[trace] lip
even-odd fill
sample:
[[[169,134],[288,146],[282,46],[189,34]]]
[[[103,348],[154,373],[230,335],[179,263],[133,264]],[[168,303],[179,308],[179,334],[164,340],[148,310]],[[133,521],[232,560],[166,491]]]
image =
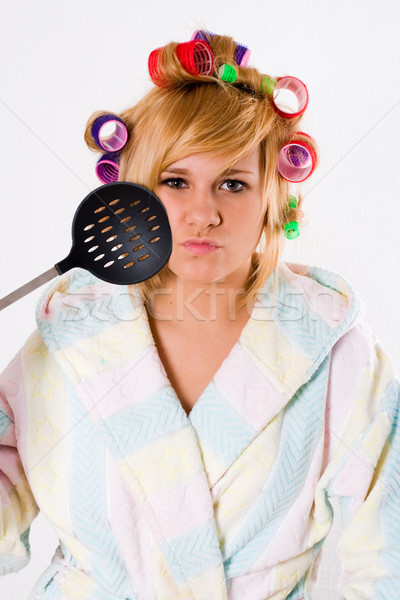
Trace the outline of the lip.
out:
[[[215,241],[207,238],[192,238],[184,241],[181,245],[190,253],[194,255],[203,255],[212,253],[219,249],[220,247]]]
[[[218,243],[215,241],[211,239],[207,238],[191,238],[186,240],[181,244],[183,245],[196,244],[200,244],[200,245],[204,244],[211,245],[216,247],[220,247]]]

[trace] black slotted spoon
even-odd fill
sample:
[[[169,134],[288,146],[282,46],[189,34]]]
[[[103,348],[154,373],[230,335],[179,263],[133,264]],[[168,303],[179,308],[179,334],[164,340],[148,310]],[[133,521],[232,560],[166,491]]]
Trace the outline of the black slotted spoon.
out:
[[[128,182],[113,182],[99,187],[88,194],[80,204],[75,213],[72,225],[72,246],[68,256],[53,267],[0,300],[0,311],[43,284],[75,267],[82,267],[101,279],[110,283],[125,285],[138,283],[150,278],[159,272],[169,259],[172,249],[172,235],[166,211],[162,203],[156,195],[144,186]]]

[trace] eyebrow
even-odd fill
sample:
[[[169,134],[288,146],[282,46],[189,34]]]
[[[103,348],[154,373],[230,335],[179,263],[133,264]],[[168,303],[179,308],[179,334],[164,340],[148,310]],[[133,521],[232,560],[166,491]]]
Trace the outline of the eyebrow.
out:
[[[221,176],[226,175],[231,175],[243,173],[252,175],[256,174],[252,171],[250,171],[242,169],[229,169],[220,174]],[[191,171],[183,168],[181,168],[167,167],[164,171],[165,172],[171,172],[181,174],[187,174]]]

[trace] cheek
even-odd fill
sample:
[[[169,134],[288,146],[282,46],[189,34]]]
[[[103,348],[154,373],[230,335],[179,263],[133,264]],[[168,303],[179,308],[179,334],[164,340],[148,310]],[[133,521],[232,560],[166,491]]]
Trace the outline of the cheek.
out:
[[[174,233],[173,227],[179,220],[179,209],[177,205],[162,191],[156,191],[157,196],[159,197],[164,206],[166,210],[169,222],[173,233]]]
[[[173,238],[174,240],[176,236],[180,226],[181,218],[178,210],[177,210],[170,206],[166,206],[165,208],[166,208],[168,219],[170,225]]]
[[[261,205],[257,205],[250,208],[246,208],[235,216],[235,221],[238,227],[249,237],[255,237],[259,236],[262,230],[263,225],[264,221],[264,211],[262,211]]]

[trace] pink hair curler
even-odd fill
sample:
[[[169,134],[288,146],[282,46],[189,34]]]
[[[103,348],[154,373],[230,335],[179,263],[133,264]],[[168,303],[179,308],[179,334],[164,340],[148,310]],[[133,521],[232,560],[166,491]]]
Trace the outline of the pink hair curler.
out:
[[[296,77],[286,76],[285,77],[277,78],[273,92],[273,102],[274,108],[278,115],[284,118],[294,118],[300,116],[307,108],[309,97],[307,89],[304,83]],[[280,90],[287,90],[296,96],[297,103],[297,110],[293,111],[289,110],[285,110],[282,106],[277,105],[276,101]]]
[[[96,165],[95,170],[97,176],[100,181],[105,184],[115,182],[118,180],[119,170],[119,152],[113,153],[108,153],[101,156]]]
[[[316,165],[316,156],[315,152],[311,146],[302,140],[295,139],[283,146],[278,156],[278,170],[281,176],[288,181],[298,183],[303,181],[311,175]]]
[[[123,148],[127,142],[128,136],[128,131],[126,126],[122,119],[111,113],[99,116],[93,123],[91,127],[91,133],[96,144],[102,151],[114,152]],[[112,132],[107,135],[105,129],[107,124],[113,124],[114,127]]]

